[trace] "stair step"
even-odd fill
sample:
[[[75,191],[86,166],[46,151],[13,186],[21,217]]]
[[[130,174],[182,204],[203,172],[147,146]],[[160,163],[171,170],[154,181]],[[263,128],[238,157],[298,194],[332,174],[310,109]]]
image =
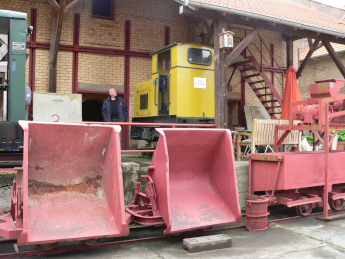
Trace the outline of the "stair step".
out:
[[[248,84],[251,85],[258,83],[262,83],[266,81],[263,80],[259,80],[261,81],[251,82]]]
[[[261,101],[261,103],[270,103],[279,102],[276,100],[269,100],[265,101]],[[269,107],[272,108],[277,108],[275,107]]]
[[[250,67],[248,68],[240,69],[240,72],[244,72],[249,71],[256,70],[255,67]]]
[[[258,97],[267,96],[272,95],[274,94],[270,93],[268,94],[262,94],[256,96]]]
[[[244,64],[251,63],[251,60],[246,60],[244,61],[236,63],[239,64],[237,65]]]
[[[259,88],[253,89],[253,91],[264,90],[265,89],[269,89],[269,87],[261,87],[263,88]]]
[[[264,107],[267,109],[280,108],[282,107],[280,106],[275,106],[271,107]]]
[[[244,79],[251,78],[251,77],[260,76],[260,74],[251,74],[253,75],[244,76]]]

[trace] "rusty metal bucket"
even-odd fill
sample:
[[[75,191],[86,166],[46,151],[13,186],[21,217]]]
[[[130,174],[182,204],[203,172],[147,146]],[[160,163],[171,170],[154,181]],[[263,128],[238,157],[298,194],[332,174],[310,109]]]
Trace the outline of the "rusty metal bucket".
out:
[[[165,234],[182,232],[194,229],[201,229],[241,221],[242,217],[240,209],[231,134],[229,130],[215,129],[156,129],[161,135],[150,167],[148,171],[148,181],[152,206],[154,216],[157,216],[156,209],[167,226]],[[152,183],[154,183],[154,189],[152,192]]]
[[[50,243],[61,241],[82,240],[93,239],[105,237],[126,236],[130,232],[125,217],[121,161],[120,139],[119,134],[121,130],[119,126],[104,126],[96,125],[92,126],[75,124],[41,123],[20,121],[20,124],[24,130],[24,155],[22,171],[18,171],[17,190],[22,193],[23,210],[18,209],[15,216],[22,214],[22,231],[18,239],[18,245]]]

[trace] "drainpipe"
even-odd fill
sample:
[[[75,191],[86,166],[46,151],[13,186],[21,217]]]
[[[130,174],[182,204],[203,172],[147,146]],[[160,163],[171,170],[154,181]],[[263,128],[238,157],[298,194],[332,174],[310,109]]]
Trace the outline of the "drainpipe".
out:
[[[208,3],[201,3],[197,1],[193,0],[186,0],[183,2],[180,0],[174,0],[177,2],[189,7],[193,9],[194,7],[201,8],[210,9],[215,11],[224,12],[237,15],[249,17],[250,18],[263,20],[274,23],[278,23],[293,27],[296,27],[300,29],[304,29],[317,32],[324,33],[330,35],[337,36],[341,38],[345,38],[345,33],[341,33],[339,32],[305,24],[271,16],[270,15],[260,14],[259,13],[246,11],[234,8],[226,7]]]

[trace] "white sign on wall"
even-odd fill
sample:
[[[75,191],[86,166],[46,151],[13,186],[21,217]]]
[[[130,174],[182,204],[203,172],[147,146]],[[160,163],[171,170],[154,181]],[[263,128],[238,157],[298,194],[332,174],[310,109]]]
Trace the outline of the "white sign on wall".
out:
[[[201,88],[206,89],[206,78],[204,78],[194,77],[194,88]]]

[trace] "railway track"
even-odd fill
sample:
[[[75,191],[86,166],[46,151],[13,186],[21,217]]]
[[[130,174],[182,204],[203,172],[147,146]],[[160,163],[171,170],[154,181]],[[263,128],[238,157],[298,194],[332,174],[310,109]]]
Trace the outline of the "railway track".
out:
[[[145,243],[156,242],[173,237],[176,237],[176,235],[159,235],[159,236],[131,239],[109,242],[105,242],[97,244],[91,246],[85,245],[81,245],[69,246],[54,248],[50,250],[40,250],[20,251],[20,247],[18,247],[15,240],[6,240],[0,241],[0,251],[2,251],[1,247],[6,246],[12,245],[15,252],[9,253],[0,253],[0,259],[5,258],[10,258],[27,257],[40,255],[57,254],[76,251],[92,249],[107,248],[126,246]],[[214,234],[218,234],[238,230],[245,229],[245,225],[240,225],[236,226],[213,229],[189,233],[184,233],[178,236],[180,237],[191,237],[209,235]],[[296,220],[300,218],[306,218],[299,216],[293,216],[279,219],[269,220],[268,223],[271,224],[277,224]],[[317,212],[311,214],[305,217],[313,217],[317,216],[322,215],[323,212]],[[339,211],[333,211],[330,213],[334,215],[339,214],[343,214],[345,210],[341,210]],[[130,231],[141,231],[144,229],[148,229],[148,227],[143,227],[139,228],[134,228]]]

